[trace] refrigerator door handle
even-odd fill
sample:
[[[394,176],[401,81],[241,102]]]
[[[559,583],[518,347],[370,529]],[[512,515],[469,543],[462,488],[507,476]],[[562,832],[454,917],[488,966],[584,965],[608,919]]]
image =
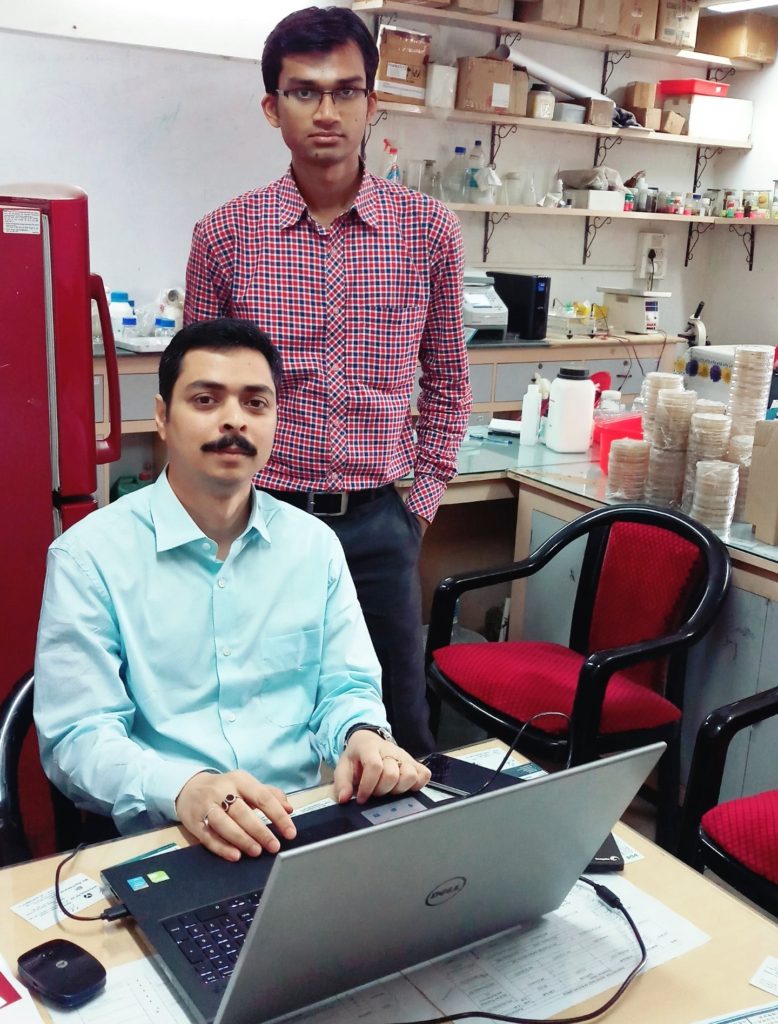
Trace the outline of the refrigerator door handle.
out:
[[[117,461],[121,453],[121,410],[118,367],[113,333],[103,281],[99,275],[92,273],[90,277],[90,289],[91,297],[97,304],[105,355],[108,390],[109,432],[107,438],[96,440],[96,461],[98,465]]]

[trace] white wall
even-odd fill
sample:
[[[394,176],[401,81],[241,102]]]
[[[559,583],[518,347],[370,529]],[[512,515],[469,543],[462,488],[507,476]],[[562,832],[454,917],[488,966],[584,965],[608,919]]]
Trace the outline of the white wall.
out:
[[[285,169],[288,157],[278,133],[268,127],[259,107],[262,90],[259,62],[0,29],[0,107],[3,111],[0,181],[65,180],[82,186],[89,194],[93,266],[111,287],[128,289],[143,303],[164,287],[182,283],[192,226],[203,213],[236,194],[271,180]],[[700,297],[706,300],[706,318],[716,341],[772,340],[769,315],[776,300],[771,278],[778,238],[769,230],[757,235],[756,270],[748,274],[741,242],[721,225],[701,238],[692,265],[682,268],[687,225],[664,224],[670,259],[669,277],[660,286],[674,294],[662,307],[662,326],[670,332],[680,329]],[[552,277],[552,296],[564,300],[598,298],[597,285],[632,285],[637,231],[628,222],[616,221],[597,235],[590,262],[582,268],[583,221],[515,216],[495,229],[488,263],[497,268],[546,273]],[[756,100],[755,152],[717,157],[706,176],[704,185],[762,186],[778,172],[778,145],[771,119],[778,72],[773,68],[755,74],[738,72],[731,93]],[[488,141],[488,129],[393,116],[377,125],[367,149],[372,170],[382,170],[382,140],[386,135],[399,144],[401,157],[432,157],[445,160],[456,144],[471,145],[476,136]],[[533,169],[538,187],[545,187],[558,167],[591,167],[594,140],[537,132],[524,132],[506,138],[498,158],[498,169]],[[649,183],[686,192],[692,186],[694,149],[624,142],[612,150],[606,160],[626,177],[645,167]],[[525,51],[600,90],[602,55],[589,51],[522,41]],[[450,61],[455,55],[484,53],[493,43],[490,34],[443,27],[433,31],[432,60]],[[99,21],[97,0],[46,0],[32,8],[79,15],[79,34],[107,35],[112,19]],[[635,79],[679,76],[679,65],[629,59],[618,65],[610,87]],[[475,214],[463,217],[469,263],[480,263],[484,218]],[[213,35],[215,49],[241,34],[240,3],[229,8],[231,31]],[[0,26],[9,25],[10,12],[20,18],[17,0],[0,0]],[[168,30],[154,36],[155,45],[183,45],[184,36]],[[304,3],[287,0],[283,8],[273,4],[273,19]],[[411,7],[401,23],[424,30]],[[149,13],[138,19],[146,31],[155,21]],[[262,40],[245,32],[258,56]],[[67,16],[56,24],[67,35]],[[126,6],[117,0],[112,13]]]

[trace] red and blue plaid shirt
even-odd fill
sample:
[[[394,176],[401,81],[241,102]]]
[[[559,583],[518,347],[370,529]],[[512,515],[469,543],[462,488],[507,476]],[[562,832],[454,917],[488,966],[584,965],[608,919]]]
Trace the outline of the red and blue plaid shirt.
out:
[[[468,420],[471,398],[461,312],[463,247],[459,220],[438,201],[365,172],[354,206],[325,229],[311,218],[291,172],[266,187],[246,193],[206,216],[195,227],[187,271],[185,323],[225,316],[249,319],[266,331],[282,352],[284,373],[279,395],[279,424],[270,461],[255,482],[270,489],[339,491],[377,487],[415,473],[408,504],[412,511],[432,520],[448,481],[455,475],[457,454]],[[415,444],[411,414],[411,395],[418,362],[422,370]]]

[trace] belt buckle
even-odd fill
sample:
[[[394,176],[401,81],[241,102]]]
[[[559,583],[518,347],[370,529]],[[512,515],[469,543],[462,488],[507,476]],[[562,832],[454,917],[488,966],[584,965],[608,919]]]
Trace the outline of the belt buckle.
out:
[[[315,509],[316,495],[320,494],[324,496],[333,497],[333,492],[319,492],[309,491],[307,497],[307,511],[310,513],[320,517],[338,517],[346,514],[348,507],[348,500],[349,496],[347,491],[340,492],[340,509],[333,512],[317,512]]]

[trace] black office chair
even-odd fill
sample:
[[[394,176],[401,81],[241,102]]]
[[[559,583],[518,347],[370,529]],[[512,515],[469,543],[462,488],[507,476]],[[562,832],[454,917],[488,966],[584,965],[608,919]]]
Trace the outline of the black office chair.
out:
[[[723,802],[719,800],[728,749],[734,736],[742,730],[778,714],[778,687],[739,700],[711,712],[699,729],[687,786],[679,850],[680,858],[701,872],[706,866],[723,880],[769,913],[778,917],[778,788]],[[774,778],[778,785],[778,767]]]
[[[723,604],[730,581],[730,561],[726,547],[711,531],[683,514],[646,505],[616,505],[586,513],[560,529],[526,559],[499,568],[466,573],[441,581],[434,595],[427,638],[426,664],[433,716],[441,698],[492,735],[511,743],[521,726],[525,726],[517,748],[528,757],[576,765],[612,753],[663,739],[669,745],[659,764],[657,840],[671,850],[677,841],[680,777],[680,730],[687,651],[708,632]],[[528,641],[479,644],[450,644],[456,602],[463,592],[533,576],[578,537],[587,541],[578,581],[568,645]],[[564,713],[554,717],[534,717],[549,711]]]
[[[30,859],[33,854],[25,827],[19,785],[19,767],[23,745],[33,723],[33,672],[27,672],[15,685],[0,706],[0,866],[6,866]],[[118,833],[112,821],[108,818],[80,810],[54,786],[49,784],[49,790],[53,815],[55,844],[56,850],[68,850],[83,842],[97,842],[117,837]]]

